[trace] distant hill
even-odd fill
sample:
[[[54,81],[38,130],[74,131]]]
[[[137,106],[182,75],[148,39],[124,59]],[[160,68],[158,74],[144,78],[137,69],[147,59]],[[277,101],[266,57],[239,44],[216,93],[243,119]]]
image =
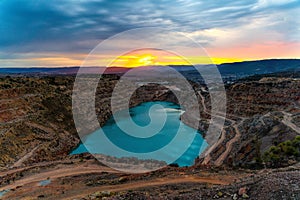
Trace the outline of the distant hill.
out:
[[[278,72],[291,71],[299,71],[300,69],[300,59],[273,59],[269,60],[249,61],[242,62],[230,63],[229,63],[218,65],[219,70],[220,72],[223,76],[228,75],[243,75],[247,76],[257,74],[266,74]]]
[[[0,68],[0,73],[3,74],[76,74],[79,68],[80,67],[63,67],[61,68]]]
[[[12,75],[15,74],[35,75],[70,75],[77,74],[78,71],[80,67],[76,66],[72,67],[60,67],[48,68],[44,67],[22,68],[0,68],[0,74]],[[107,74],[113,74],[124,73],[129,70],[127,69],[129,68],[117,67],[110,67],[105,70],[106,75]],[[81,70],[81,72],[89,74],[92,74],[99,73],[99,69],[103,70],[103,67],[86,67]]]
[[[223,77],[230,77],[239,78],[253,75],[258,74],[265,74],[282,72],[289,71],[300,71],[300,59],[272,59],[268,60],[250,61],[231,63],[221,64],[217,66],[220,72]],[[78,73],[79,67],[74,67],[47,68],[0,68],[0,74],[8,74],[6,75],[14,74],[24,74],[31,75],[29,74],[52,75],[70,75]],[[185,73],[187,73],[192,76],[195,69],[193,66],[185,65],[174,65],[170,67],[172,67],[178,71]],[[116,67],[110,67],[105,70],[105,74],[121,74],[127,72],[130,68]],[[164,72],[164,66],[148,66],[144,67],[140,67],[140,70],[152,70]],[[83,69],[83,73],[96,73],[104,69],[100,67],[87,67]],[[204,67],[212,67],[209,65],[197,66]]]

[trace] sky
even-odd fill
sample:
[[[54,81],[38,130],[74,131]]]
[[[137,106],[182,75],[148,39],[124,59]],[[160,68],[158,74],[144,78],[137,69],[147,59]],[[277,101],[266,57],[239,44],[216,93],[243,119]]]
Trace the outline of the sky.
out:
[[[192,39],[203,47],[213,62],[217,64],[236,61],[278,58],[300,58],[300,0],[245,0],[241,1],[233,0],[167,0],[155,1],[145,0],[141,1],[131,0],[54,0],[50,1],[44,0],[0,0],[0,67],[47,67],[80,66],[82,62],[94,47],[103,41],[121,32],[133,29],[150,27],[165,28],[169,30],[179,32]],[[129,67],[143,65],[186,64],[178,62],[178,58],[163,53],[158,55],[153,52],[135,51],[128,56],[118,57],[114,64]],[[94,65],[101,66],[106,63],[102,60],[116,58],[112,51],[115,46],[95,58]],[[186,51],[192,64],[202,64],[201,56],[193,54],[193,47],[186,46]]]

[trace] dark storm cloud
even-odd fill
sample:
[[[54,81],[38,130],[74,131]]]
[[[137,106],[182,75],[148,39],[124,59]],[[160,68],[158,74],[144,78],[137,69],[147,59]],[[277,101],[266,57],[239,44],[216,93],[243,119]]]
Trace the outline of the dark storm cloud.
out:
[[[299,1],[269,0],[248,0],[238,1],[234,0],[220,1],[172,0],[152,1],[148,0],[144,1],[126,0],[128,1],[116,1],[92,0],[88,1],[62,0],[45,1],[29,0],[2,0],[0,3],[0,52],[89,52],[98,42],[115,34],[129,29],[152,26],[168,28],[172,30],[190,33],[191,32],[215,28],[234,28],[245,25],[252,19],[263,17],[271,13],[292,9],[299,6]],[[290,32],[294,34],[299,31],[285,23],[282,26],[288,27]],[[204,37],[203,40],[199,39],[204,45],[214,40],[212,38]],[[296,37],[292,35],[287,37]]]

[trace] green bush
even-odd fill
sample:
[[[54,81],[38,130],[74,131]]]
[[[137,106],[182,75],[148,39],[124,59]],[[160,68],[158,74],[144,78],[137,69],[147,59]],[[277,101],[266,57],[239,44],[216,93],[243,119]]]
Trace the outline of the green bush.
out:
[[[288,140],[279,144],[275,146],[271,146],[264,154],[263,157],[263,161],[266,162],[267,166],[274,167],[279,167],[287,165],[289,159],[290,160],[294,160],[299,161],[300,159],[300,136],[296,136],[293,140]]]

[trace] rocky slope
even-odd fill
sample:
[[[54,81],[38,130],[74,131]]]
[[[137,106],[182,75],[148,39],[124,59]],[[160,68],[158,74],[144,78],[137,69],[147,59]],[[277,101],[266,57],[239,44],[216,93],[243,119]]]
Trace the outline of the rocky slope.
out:
[[[245,166],[261,164],[261,158],[264,152],[272,146],[287,140],[291,140],[300,134],[300,130],[297,123],[300,112],[300,80],[296,78],[283,78],[271,77],[269,78],[262,78],[258,80],[245,80],[242,82],[230,85],[226,87],[228,101],[227,102],[227,122],[224,129],[223,134],[218,142],[210,151],[210,155],[203,159],[201,163],[210,163],[218,165],[226,164],[232,166]]]
[[[166,167],[159,170],[147,173],[137,174],[125,174],[111,169],[102,165],[90,156],[86,155],[72,157],[62,161],[49,162],[39,163],[29,167],[23,167],[0,172],[0,199],[78,199],[82,200],[107,199],[199,199],[287,199],[299,199],[300,195],[299,180],[300,173],[299,172],[300,168],[299,164],[284,168],[274,169],[252,170],[230,170],[218,167],[192,167],[186,168]],[[1,197],[3,190],[5,194]]]
[[[37,162],[61,159],[68,155],[70,151],[78,145],[79,139],[75,129],[72,117],[72,105],[71,98],[74,80],[74,76],[58,76],[54,77],[1,77],[0,86],[1,91],[0,112],[0,167],[5,168],[11,166],[19,166]],[[251,78],[226,86],[227,96],[227,109],[225,126],[218,142],[209,149],[206,157],[201,159],[196,163],[248,167],[261,158],[263,153],[273,145],[292,139],[299,134],[299,120],[300,80],[296,78],[276,77],[262,78],[255,80]],[[112,92],[119,78],[115,75],[107,75],[99,83],[96,94],[96,103],[95,107],[99,122],[102,126],[111,115],[110,104]],[[169,101],[177,103],[178,99],[174,95],[167,87],[172,85],[148,84],[139,88],[131,97],[130,107],[146,101]],[[205,134],[210,118],[210,99],[206,86],[191,83],[197,95],[201,119],[199,129]],[[182,121],[188,124],[194,120],[194,105],[187,100],[183,105],[188,111],[182,116]],[[126,105],[121,96],[126,94],[125,88],[119,95],[118,109],[122,109]],[[185,96],[190,95],[184,90],[177,87],[180,95]],[[220,117],[224,117],[224,113],[220,113]]]
[[[275,161],[281,165],[274,166],[270,160],[265,160],[265,152],[271,152],[270,149],[291,149],[291,145],[299,145],[295,139],[300,135],[300,75],[286,73],[267,76],[256,76],[241,80],[226,86],[227,98],[227,113],[217,113],[218,117],[225,118],[225,126],[217,143],[207,150],[206,157],[198,158],[194,167],[186,168],[169,167],[150,173],[135,175],[122,174],[107,168],[97,162],[89,155],[68,156],[69,152],[78,145],[80,141],[74,125],[72,113],[72,93],[75,76],[36,77],[0,77],[0,193],[7,192],[2,199],[24,199],[28,198],[37,199],[99,199],[103,197],[110,199],[239,199],[247,198],[254,199],[300,199],[299,176],[299,156],[292,154]],[[99,123],[103,125],[112,113],[110,109],[111,94],[119,79],[117,75],[106,75],[99,83],[96,93],[95,109]],[[131,97],[130,107],[146,101],[169,101],[177,103],[179,99],[167,88],[175,86],[165,83],[163,85],[147,84],[139,88]],[[210,96],[205,86],[191,82],[197,97],[201,119],[198,128],[205,136],[211,116]],[[195,118],[195,105],[187,100],[182,105],[188,110],[182,117],[182,122],[193,125]],[[125,88],[123,92],[119,93],[117,110],[125,107],[122,97],[126,94]],[[175,88],[180,98],[190,95],[180,87]],[[48,186],[40,186],[39,182],[44,180],[52,180]],[[273,169],[267,167],[281,167],[285,168]]]

